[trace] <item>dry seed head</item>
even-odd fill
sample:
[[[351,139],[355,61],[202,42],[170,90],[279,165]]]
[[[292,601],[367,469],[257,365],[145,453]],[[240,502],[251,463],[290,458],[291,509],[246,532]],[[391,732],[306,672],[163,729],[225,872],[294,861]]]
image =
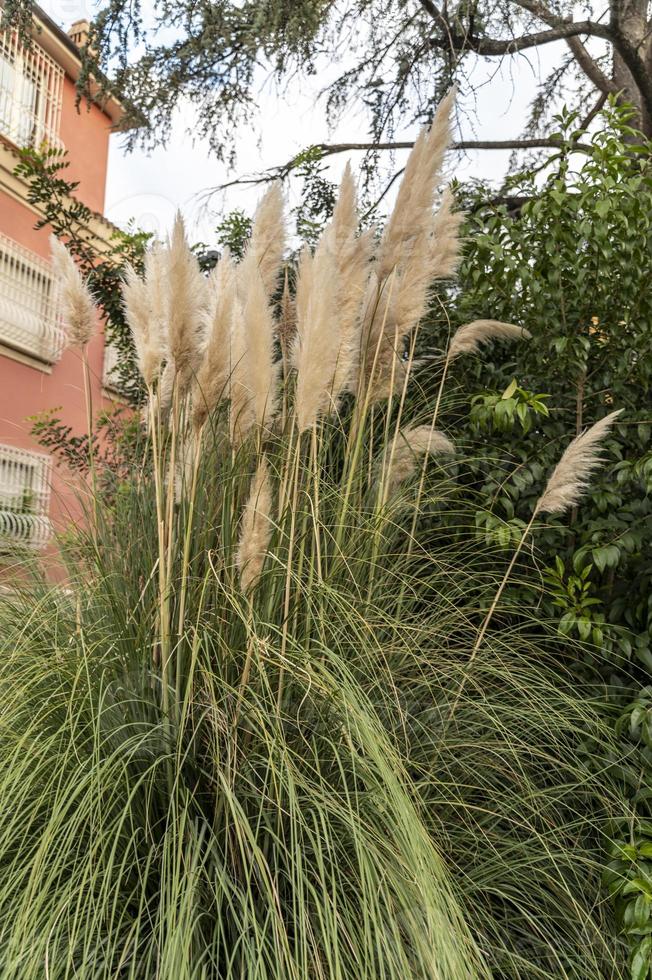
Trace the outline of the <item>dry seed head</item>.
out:
[[[155,246],[145,256],[145,282],[141,279],[132,267],[128,266],[122,286],[122,295],[125,312],[133,340],[139,367],[146,385],[151,388],[159,376],[163,359],[165,355],[165,341],[161,316],[161,310],[163,302],[159,271],[162,263],[159,246]]]
[[[418,457],[425,455],[453,455],[455,451],[454,443],[441,432],[428,425],[412,426],[408,425],[399,431],[396,445],[388,447],[385,452],[383,460],[383,465],[386,469],[385,479],[388,490],[391,491],[410,478],[416,473]]]
[[[207,296],[206,280],[202,275],[196,259],[187,244],[182,214],[177,213],[174,224],[167,259],[169,301],[168,332],[169,355],[177,376],[181,394],[186,390],[199,365],[202,347],[202,328]]]
[[[366,382],[371,385],[371,397],[374,401],[386,398],[405,380],[404,340],[414,329],[427,310],[429,289],[433,282],[453,275],[458,261],[460,216],[452,212],[453,198],[449,189],[443,193],[438,213],[432,213],[444,155],[450,140],[451,128],[450,119],[455,93],[451,91],[441,103],[430,129],[422,131],[411,152],[394,209],[381,241],[375,269],[378,287],[375,297],[367,299],[364,332]]]
[[[271,478],[267,461],[263,455],[252,482],[249,497],[245,506],[241,523],[239,542],[236,558],[236,566],[240,575],[241,586],[244,592],[249,592],[259,581],[273,531],[272,516],[273,503]]]
[[[384,232],[377,260],[379,280],[383,280],[395,269],[401,269],[418,240],[430,227],[436,188],[441,179],[442,163],[451,138],[451,117],[456,92],[452,88],[439,105],[430,128],[421,131],[409,156],[393,210]]]
[[[280,307],[280,314],[277,326],[277,330],[283,361],[284,370],[287,370],[290,352],[296,331],[296,312],[295,303],[290,291],[287,270],[285,271],[284,284]]]
[[[247,247],[247,256],[257,268],[264,286],[267,296],[271,297],[275,293],[284,253],[286,235],[283,192],[280,182],[272,185],[260,202],[254,216],[251,238]]]
[[[570,443],[551,475],[546,487],[535,508],[535,513],[544,512],[555,514],[562,514],[579,503],[586,491],[592,474],[602,463],[601,445],[622,410],[618,410],[609,414],[577,437]]]
[[[87,285],[83,279],[75,262],[68,250],[55,236],[51,234],[50,241],[54,277],[60,288],[61,305],[67,345],[71,347],[85,347],[93,336],[96,328],[98,313],[93,299]]]
[[[333,383],[339,355],[339,325],[337,321],[336,292],[337,288],[337,270],[335,258],[327,242],[311,256],[307,249],[301,255],[298,268],[296,304],[297,314],[297,331],[293,348],[293,361],[297,372],[295,409],[300,432],[314,425],[319,417],[329,413],[333,407]]]
[[[516,325],[499,321],[480,319],[459,327],[452,338],[448,350],[449,361],[463,353],[473,353],[478,350],[479,344],[488,342],[497,339],[518,340],[531,338],[530,332],[524,328]]]
[[[230,331],[230,352],[229,393],[230,405],[229,416],[231,441],[234,446],[238,446],[255,423],[250,387],[243,310],[239,297],[237,297],[232,312]]]
[[[226,250],[208,280],[208,306],[204,315],[205,346],[193,389],[192,419],[194,428],[198,429],[223,398],[227,397],[230,371],[230,348],[234,306],[237,299],[237,279],[235,263]]]

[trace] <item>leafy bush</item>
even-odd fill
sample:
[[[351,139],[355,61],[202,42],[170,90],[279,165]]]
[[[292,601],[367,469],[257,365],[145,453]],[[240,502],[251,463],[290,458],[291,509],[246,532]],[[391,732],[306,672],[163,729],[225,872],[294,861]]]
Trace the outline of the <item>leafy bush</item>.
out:
[[[602,410],[611,406],[626,407],[626,415],[618,426],[610,464],[593,484],[587,505],[537,536],[538,551],[547,564],[561,630],[612,651],[615,665],[624,657],[649,671],[652,667],[652,500],[652,451],[649,397],[652,386],[652,175],[649,144],[636,154],[628,141],[627,111],[612,108],[577,170],[565,152],[540,188],[533,172],[514,177],[512,190],[528,201],[516,212],[475,199],[461,277],[462,288],[452,325],[484,314],[524,326],[533,334],[529,344],[510,347],[508,357],[461,361],[454,380],[473,395],[470,415],[458,411],[458,425],[468,434],[479,453],[475,486],[488,500],[478,521],[507,546],[512,529],[529,513],[543,474],[557,456],[569,432],[578,432]],[[580,600],[574,577],[581,576],[584,590],[596,604]],[[559,119],[565,133],[572,131],[576,116],[566,115]],[[491,434],[501,434],[501,454],[496,454]],[[447,325],[436,335],[443,346]]]
[[[537,496],[541,478],[570,432],[579,431],[600,411],[615,405],[627,408],[609,445],[609,463],[595,480],[583,507],[537,533],[536,561],[547,587],[540,606],[546,615],[557,620],[559,636],[598,646],[607,658],[603,673],[611,688],[604,709],[625,712],[619,730],[625,743],[609,760],[631,798],[634,814],[614,828],[613,863],[606,877],[631,945],[632,977],[645,977],[652,968],[650,952],[652,879],[647,861],[652,775],[652,763],[641,704],[647,703],[652,663],[652,451],[649,396],[652,389],[652,173],[650,144],[636,145],[636,134],[627,127],[627,110],[610,108],[588,154],[580,162],[563,151],[542,184],[535,172],[521,174],[509,184],[507,203],[487,204],[486,190],[469,197],[468,238],[460,278],[463,287],[448,318],[436,317],[431,342],[444,347],[450,327],[478,315],[490,315],[525,326],[533,336],[527,345],[513,345],[498,358],[491,352],[480,360],[465,359],[452,368],[456,392],[449,388],[446,419],[475,455],[469,486],[479,503],[475,516],[478,538],[509,550],[518,539]],[[533,600],[531,581],[511,586],[513,609]],[[571,135],[577,117],[569,113],[559,118],[562,134]],[[576,675],[581,676],[584,662],[578,657]]]

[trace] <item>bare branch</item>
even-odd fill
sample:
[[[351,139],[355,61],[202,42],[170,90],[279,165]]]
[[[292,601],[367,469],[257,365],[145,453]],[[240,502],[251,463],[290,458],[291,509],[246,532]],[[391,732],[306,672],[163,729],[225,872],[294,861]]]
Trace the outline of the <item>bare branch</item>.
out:
[[[592,153],[592,148],[589,144],[577,142],[569,143],[553,137],[542,137],[491,141],[477,140],[465,140],[451,143],[451,150],[500,150],[561,149],[566,147],[575,152]],[[321,158],[347,152],[367,152],[411,149],[414,141],[396,141],[394,142],[352,142],[332,144],[319,143],[309,148],[319,152]],[[235,186],[257,185],[285,178],[298,166],[299,157],[295,156],[284,164],[271,168],[264,173],[250,177],[238,178],[220,185],[216,188],[207,192],[206,197],[210,197],[213,193]]]
[[[587,35],[602,37],[610,41],[614,48],[618,52],[636,84],[647,107],[652,113],[652,78],[643,59],[636,48],[620,29],[618,2],[611,5],[611,22],[609,27],[593,22],[593,26],[600,30],[586,31]],[[540,0],[514,0],[518,5],[536,16],[555,30],[559,30],[570,23],[567,19],[555,14]],[[578,60],[584,71],[586,67]],[[605,91],[604,87],[600,85],[601,90]]]
[[[515,38],[499,39],[449,33],[446,37],[430,37],[430,46],[445,49],[451,48],[456,51],[470,51],[486,57],[502,56],[517,53],[523,50],[544,45],[559,40],[567,39],[581,35],[600,37],[612,41],[614,40],[610,28],[593,21],[564,21],[560,20],[559,24],[549,30],[534,33]]]

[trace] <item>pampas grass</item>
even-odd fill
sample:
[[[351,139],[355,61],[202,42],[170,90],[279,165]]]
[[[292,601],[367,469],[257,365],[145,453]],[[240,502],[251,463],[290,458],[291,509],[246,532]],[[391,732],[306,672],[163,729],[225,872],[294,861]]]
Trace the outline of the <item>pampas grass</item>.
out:
[[[562,514],[578,503],[586,492],[591,475],[602,462],[600,447],[622,410],[618,410],[609,414],[574,439],[567,448],[550,477],[543,493],[535,505],[530,519],[523,532],[481,626],[472,649],[468,666],[473,664],[519,556],[532,530],[536,517],[543,512]],[[465,672],[451,711],[451,718],[459,702],[467,677]]]
[[[161,262],[158,249],[153,249],[148,255],[146,264],[151,274],[143,281],[131,266],[127,269],[122,287],[122,294],[126,318],[132,335],[139,368],[146,386],[151,389],[159,377],[162,363],[165,356],[164,324],[156,318],[153,307],[153,295],[160,295],[158,277],[151,275],[154,268],[158,271]]]
[[[55,236],[50,235],[53,274],[59,286],[61,308],[67,345],[73,347],[85,348],[91,339],[97,328],[98,314],[92,295],[69,251]]]
[[[420,134],[410,155],[395,205],[379,246],[367,292],[364,330],[366,380],[371,383],[371,401],[378,401],[389,398],[406,383],[402,350],[406,338],[412,334],[427,310],[429,291],[435,281],[452,277],[459,261],[459,229],[462,217],[453,211],[453,199],[450,191],[443,192],[437,213],[433,208],[443,160],[451,135],[450,117],[455,99],[452,90],[439,107],[431,127]]]
[[[536,505],[534,514],[545,513],[560,515],[578,504],[586,492],[593,472],[602,464],[601,445],[623,410],[618,410],[609,414],[579,435],[570,443],[551,475],[544,491]]]
[[[305,251],[279,297],[283,228],[280,190],[274,187],[257,210],[251,241],[239,265],[225,254],[208,280],[200,274],[178,218],[169,244],[149,251],[143,282],[128,272],[124,298],[148,389],[149,428],[141,433],[146,458],[110,504],[102,503],[90,536],[80,527],[63,541],[71,577],[67,592],[36,585],[0,608],[0,686],[7,738],[0,740],[0,797],[8,801],[0,828],[0,974],[27,980],[59,977],[185,980],[341,980],[506,980],[617,977],[621,966],[615,928],[598,900],[596,839],[606,818],[618,814],[617,789],[580,756],[584,738],[612,751],[590,684],[577,690],[563,673],[555,635],[527,609],[474,660],[507,578],[492,573],[501,556],[478,547],[464,485],[465,454],[457,452],[455,468],[426,464],[455,450],[435,423],[448,360],[495,336],[525,336],[519,327],[465,325],[452,340],[434,413],[410,384],[417,356],[416,337],[431,282],[456,270],[459,220],[447,191],[433,209],[450,125],[451,96],[414,146],[395,210],[377,248],[375,231],[360,233],[353,176],[345,171],[335,212],[313,253]],[[541,498],[554,513],[576,499],[592,470],[598,441],[590,435],[568,452]],[[419,492],[386,497],[420,471]],[[283,413],[278,412],[280,362],[284,362]],[[479,632],[476,619],[493,595],[494,603]]]
[[[251,485],[250,493],[244,508],[241,524],[238,549],[236,557],[236,564],[240,577],[240,583],[244,592],[248,593],[259,581],[263,566],[268,550],[273,528],[272,519],[272,485],[267,459],[262,457]]]
[[[167,254],[168,294],[170,298],[168,313],[167,336],[167,347],[171,366],[180,391],[186,392],[199,366],[203,344],[204,317],[207,304],[207,292],[206,281],[201,273],[197,260],[188,246],[183,219],[178,212],[174,223]]]
[[[417,473],[418,458],[424,455],[454,455],[455,447],[451,440],[440,431],[432,429],[430,425],[408,425],[398,431],[396,444],[391,446],[387,451],[386,470],[385,478],[387,489],[390,493]]]
[[[257,268],[268,297],[272,297],[276,290],[285,250],[286,236],[283,191],[280,183],[274,183],[259,204],[254,217],[251,236],[247,249],[247,254],[253,267]]]
[[[296,300],[296,335],[293,347],[292,357],[296,372],[296,414],[299,432],[313,426],[321,415],[327,414],[334,405],[333,381],[340,353],[336,298],[330,286],[336,281],[336,266],[333,254],[328,245],[323,245],[313,256],[305,249],[301,255],[298,266]]]
[[[237,276],[236,265],[227,250],[209,277],[208,290],[208,305],[205,313],[204,324],[205,343],[193,390],[193,425],[196,432],[228,393],[231,362],[231,332],[237,295]]]
[[[476,353],[480,345],[495,340],[517,340],[528,339],[532,336],[525,328],[515,325],[494,320],[480,319],[464,325],[458,328],[452,338],[448,350],[448,359],[451,360],[465,353]]]

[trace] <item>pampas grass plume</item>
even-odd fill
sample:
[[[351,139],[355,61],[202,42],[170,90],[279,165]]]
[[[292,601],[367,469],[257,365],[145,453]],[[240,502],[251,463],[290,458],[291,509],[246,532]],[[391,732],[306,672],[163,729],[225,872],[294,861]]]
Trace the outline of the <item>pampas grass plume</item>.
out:
[[[426,454],[433,455],[454,455],[455,447],[451,440],[441,432],[428,425],[412,426],[408,425],[399,431],[398,440],[392,451],[387,449],[385,456],[387,471],[385,479],[388,490],[393,490],[402,483],[411,478],[416,472],[418,458]]]
[[[258,582],[268,550],[273,528],[272,519],[272,488],[269,467],[266,459],[263,455],[251,484],[249,497],[245,505],[241,523],[239,542],[236,558],[236,564],[240,577],[241,586],[244,592],[249,592]]]
[[[464,353],[473,353],[477,351],[481,343],[485,343],[497,339],[517,340],[524,339],[530,339],[531,335],[529,331],[522,327],[516,325],[495,320],[479,319],[459,327],[453,336],[449,346],[447,356],[450,360]]]
[[[223,398],[227,395],[230,370],[230,340],[234,306],[237,300],[237,277],[235,264],[227,249],[209,278],[209,290],[208,307],[204,317],[206,341],[193,392],[193,427],[198,429]]]
[[[303,431],[315,424],[320,416],[328,413],[333,407],[333,382],[339,354],[339,327],[336,317],[337,268],[333,254],[327,242],[312,255],[305,248],[299,260],[296,300],[297,331],[293,349],[293,360],[297,373],[295,407],[299,431]]]
[[[206,307],[207,293],[206,280],[202,275],[195,257],[188,246],[183,219],[179,211],[175,219],[167,258],[169,302],[168,339],[170,359],[180,383],[181,392],[186,389],[201,357],[203,316]]]
[[[53,272],[60,289],[62,311],[65,327],[67,346],[84,348],[95,332],[98,314],[93,298],[74,260],[65,246],[52,234],[50,240]]]
[[[622,410],[617,410],[606,416],[573,440],[567,448],[552,473],[546,487],[535,508],[535,514],[542,512],[553,514],[562,514],[577,504],[585,494],[592,472],[602,464],[601,445]]]
[[[274,296],[284,253],[286,235],[284,211],[284,200],[281,184],[275,182],[260,201],[254,216],[251,238],[247,247],[247,255],[258,270],[268,297]]]
[[[154,328],[148,285],[138,275],[132,266],[128,266],[122,286],[123,301],[127,322],[131,331],[140,372],[147,386],[151,387],[159,375],[161,363],[164,355],[164,349],[160,333]]]

